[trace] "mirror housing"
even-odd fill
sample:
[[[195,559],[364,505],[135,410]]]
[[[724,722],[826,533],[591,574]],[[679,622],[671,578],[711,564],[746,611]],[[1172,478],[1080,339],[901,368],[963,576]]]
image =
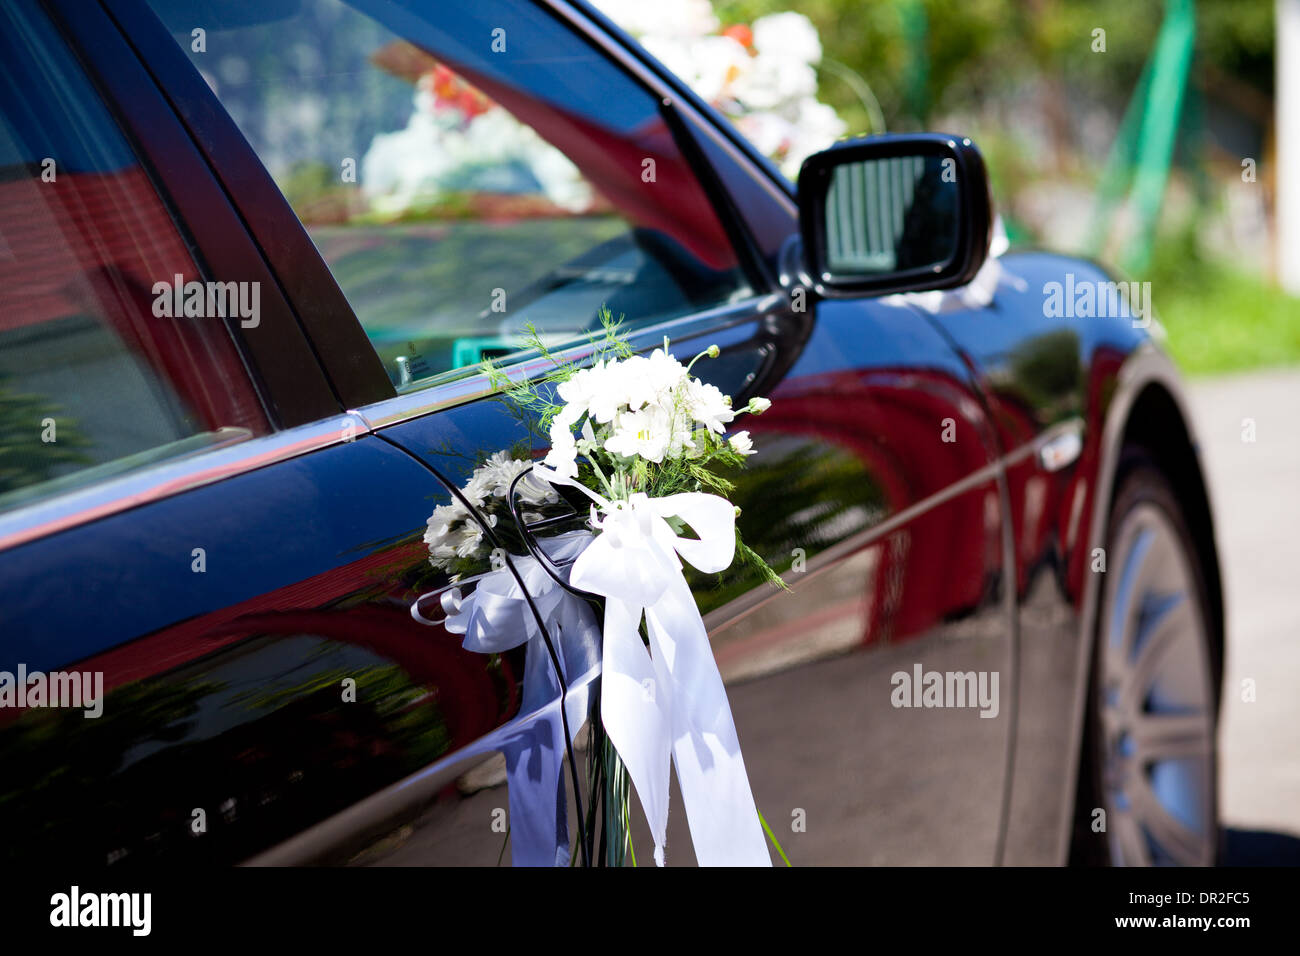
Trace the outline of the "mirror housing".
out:
[[[804,267],[809,286],[820,296],[831,298],[953,288],[970,282],[988,257],[993,217],[987,171],[981,155],[970,139],[944,134],[896,134],[849,140],[806,158],[801,168],[797,187]]]

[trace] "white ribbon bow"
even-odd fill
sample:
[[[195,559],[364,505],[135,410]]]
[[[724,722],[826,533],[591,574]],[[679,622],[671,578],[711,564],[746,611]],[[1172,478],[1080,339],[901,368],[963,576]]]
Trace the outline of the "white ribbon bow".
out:
[[[724,688],[700,613],[684,576],[679,555],[703,573],[720,572],[731,565],[735,550],[734,507],[720,496],[688,492],[655,499],[636,493],[627,501],[610,502],[576,482],[538,466],[537,472],[551,482],[579,488],[595,502],[604,517],[592,521],[600,532],[570,569],[572,586],[606,598],[603,644],[601,719],[634,784],[655,841],[655,863],[664,865],[671,757],[675,768],[699,865],[771,865]],[[676,517],[694,529],[697,539],[676,536],[666,518]],[[643,612],[648,623],[649,653],[638,632]]]
[[[500,653],[527,643],[519,715],[530,715],[561,695],[561,676],[569,686],[564,696],[564,713],[570,733],[577,733],[589,710],[589,683],[581,678],[596,666],[598,639],[595,617],[585,601],[560,587],[538,560],[530,556],[510,555],[518,580],[509,568],[498,568],[461,585],[445,587],[418,597],[409,609],[413,619],[425,625],[441,625],[450,633],[464,636],[462,647],[481,654]],[[567,820],[562,810],[565,798],[562,779],[565,755],[564,739],[555,721],[526,718],[516,730],[496,742],[506,761],[512,860],[515,866],[568,866],[570,853]],[[538,542],[551,562],[566,565],[593,540],[590,532],[577,530]],[[421,611],[421,603],[436,596],[444,617],[440,620],[429,620]],[[554,671],[542,627],[553,637],[561,669],[559,676]]]

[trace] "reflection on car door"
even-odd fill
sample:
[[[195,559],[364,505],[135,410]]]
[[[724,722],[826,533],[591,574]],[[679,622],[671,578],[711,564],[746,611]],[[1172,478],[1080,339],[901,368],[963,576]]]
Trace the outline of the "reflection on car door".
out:
[[[757,799],[793,861],[842,863],[992,863],[996,857],[1012,716],[1012,642],[1002,591],[1002,508],[988,419],[963,367],[935,332],[908,310],[882,301],[820,303],[807,343],[779,382],[761,383],[773,401],[772,410],[747,422],[759,452],[736,480],[740,527],[748,543],[783,574],[792,591],[777,595],[738,574],[696,589],[731,698]],[[930,697],[932,677],[969,693]],[[682,857],[688,844],[678,833],[676,853]]]
[[[422,846],[422,861],[493,864],[508,849],[518,862],[567,862],[569,843],[559,781],[564,759],[559,681],[521,642],[481,654],[443,624],[421,625],[409,613],[416,595],[447,588],[450,573],[434,564],[423,538],[430,516],[453,498],[426,468],[343,413],[274,284],[230,264],[261,260],[176,121],[147,96],[107,109],[101,68],[110,68],[114,85],[150,89],[126,45],[89,10],[77,25],[94,33],[95,88],[38,4],[23,0],[5,8],[4,42],[38,57],[39,70],[5,57],[27,82],[21,90],[0,78],[6,190],[26,200],[4,205],[0,225],[18,269],[6,265],[2,335],[14,385],[24,397],[13,423],[21,469],[7,471],[0,522],[0,759],[10,770],[0,791],[0,856],[12,863],[55,857],[79,865],[361,859],[399,851],[413,816],[448,823]],[[262,282],[261,314],[253,332],[211,316],[164,321],[149,308],[153,279]],[[94,699],[59,708],[50,697],[15,699],[16,675],[84,674]],[[59,173],[48,184],[25,151],[51,146]],[[465,578],[492,571],[487,555],[465,554],[456,569]],[[175,217],[197,205],[208,213],[191,233]],[[148,127],[149,163],[136,154],[140,127]],[[58,76],[52,91],[31,77]]]
[[[790,594],[775,593],[739,572],[693,582],[730,693],[746,762],[761,809],[796,862],[991,863],[998,858],[1014,712],[1013,630],[1004,588],[1005,509],[995,442],[981,394],[943,336],[917,312],[895,300],[821,303],[802,313],[757,275],[750,296],[632,332],[633,347],[652,349],[668,334],[678,355],[690,356],[715,343],[723,355],[695,369],[742,404],[750,394],[768,394],[776,404],[770,412],[739,425],[753,431],[759,453],[736,479],[741,528],[747,539],[791,584]],[[437,378],[394,399],[359,409],[374,428],[427,463],[453,487],[469,483],[478,464],[505,450],[536,457],[546,450],[535,423],[513,416],[481,374],[440,384]],[[797,230],[792,208],[761,189],[736,189],[737,153],[686,110],[682,111],[708,160],[725,191],[718,208],[725,218],[747,203],[727,233],[769,252],[768,272],[777,272],[774,251]],[[672,816],[669,854],[678,863],[692,859],[681,813]],[[631,279],[623,295],[656,299],[640,275]],[[675,190],[645,185],[665,209],[673,208]]]
[[[431,577],[420,538],[428,510],[445,498],[425,470],[376,437],[344,441],[350,421],[341,417],[209,456],[197,465],[233,472],[232,477],[12,548],[4,553],[5,670],[90,672],[103,681],[102,717],[86,720],[80,711],[36,709],[5,713],[0,749],[8,766],[25,768],[1,807],[6,854],[16,861],[53,852],[92,865],[119,862],[237,862],[263,851],[500,728],[515,729],[523,660],[504,655],[498,662],[460,649],[452,636],[413,622],[406,597]],[[105,496],[149,496],[157,488],[195,478],[179,468],[96,489]],[[477,859],[469,843],[449,848],[453,860],[492,863],[502,845],[485,814]],[[300,858],[318,858],[335,847],[320,838],[303,845]],[[320,449],[262,468],[258,461],[305,446]],[[456,776],[417,795],[425,803],[456,784]],[[368,826],[385,824],[377,808]]]
[[[809,341],[779,382],[767,376],[784,344],[772,330],[796,322],[788,313],[753,314],[680,326],[673,347],[685,355],[718,343],[722,357],[696,366],[702,376],[736,395],[766,390],[775,402],[770,412],[746,422],[760,451],[736,478],[741,530],[748,542],[785,576],[793,590],[780,594],[740,571],[693,582],[729,692],[756,797],[792,858],[806,862],[993,862],[997,849],[1011,717],[1011,638],[1002,597],[1002,508],[987,418],[963,368],[929,325],[907,308],[877,303],[822,304]],[[451,483],[470,481],[475,462],[504,448],[540,455],[545,446],[495,397],[392,425],[382,433],[426,461]],[[970,699],[933,701],[920,682],[907,707],[896,706],[897,673],[916,681],[918,673],[972,678]],[[679,863],[691,859],[681,814],[670,822],[670,854]]]
[[[773,410],[746,423],[760,451],[736,483],[742,533],[791,584],[790,594],[768,591],[739,571],[693,582],[725,678],[759,806],[795,862],[993,862],[997,857],[1013,716],[1013,634],[1004,592],[1006,519],[994,441],[982,397],[936,327],[897,301],[823,302],[799,312],[774,282],[776,249],[797,230],[791,205],[770,189],[736,190],[733,174],[745,161],[686,107],[666,113],[657,105],[679,94],[648,75],[626,73],[591,44],[579,50],[584,83],[558,64],[573,39],[550,13],[515,38],[546,38],[546,50],[481,69],[482,45],[454,32],[482,11],[462,7],[441,27],[432,9],[412,28],[424,49],[441,52],[517,117],[536,124],[632,223],[639,260],[617,244],[597,247],[608,260],[571,259],[514,295],[522,267],[499,250],[540,248],[528,215],[492,223],[492,241],[475,245],[479,257],[457,255],[444,223],[399,222],[401,243],[351,222],[323,237],[334,278],[287,218],[288,205],[250,201],[270,183],[249,171],[230,187],[275,268],[291,282],[335,290],[329,310],[302,309],[302,318],[341,397],[381,438],[420,459],[466,504],[484,505],[476,475],[496,457],[533,458],[543,451],[534,423],[511,415],[473,364],[480,355],[509,355],[521,327],[512,311],[568,319],[551,330],[570,343],[604,300],[631,314],[635,347],[654,348],[667,333],[680,356],[717,344],[723,356],[696,369],[742,404],[751,393],[771,396]],[[423,278],[384,259],[377,274],[346,257],[400,254],[412,234],[423,244],[422,260],[465,302],[464,329],[427,311],[446,304],[437,294],[396,295],[405,312],[377,308],[371,296],[400,289],[375,274]],[[420,861],[425,850],[466,840],[483,815],[454,811],[372,852],[393,862]],[[565,628],[549,635],[575,701],[593,676],[579,645],[571,668]],[[330,341],[323,326],[352,311],[371,345],[363,357]],[[540,616],[555,591],[522,562],[523,553],[505,546],[501,558],[529,585]],[[191,125],[207,122],[195,104],[211,102],[202,79],[177,77],[189,84],[177,107]],[[592,103],[590,75],[602,69],[628,93]],[[691,860],[681,814],[673,815],[669,851],[675,863]],[[149,34],[135,0],[112,0],[141,37]],[[666,118],[680,115],[702,141],[692,150]],[[503,519],[498,504],[476,510],[494,531]],[[665,157],[655,178],[642,178],[643,158]],[[393,66],[391,37],[381,31],[388,74],[407,75]],[[437,66],[420,59],[412,76],[437,78]],[[295,210],[307,224],[326,204]],[[502,312],[493,311],[495,289],[505,290]],[[534,7],[518,7],[511,16],[535,17]],[[751,245],[766,257],[753,269]]]

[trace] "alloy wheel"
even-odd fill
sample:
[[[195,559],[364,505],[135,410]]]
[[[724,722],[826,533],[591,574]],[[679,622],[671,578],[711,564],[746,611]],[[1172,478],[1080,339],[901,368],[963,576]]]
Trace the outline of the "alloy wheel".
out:
[[[1111,862],[1120,865],[1210,865],[1214,860],[1216,843],[1214,701],[1205,619],[1194,572],[1177,529],[1162,507],[1142,500],[1124,514],[1113,536],[1102,604],[1099,697],[1102,792]]]

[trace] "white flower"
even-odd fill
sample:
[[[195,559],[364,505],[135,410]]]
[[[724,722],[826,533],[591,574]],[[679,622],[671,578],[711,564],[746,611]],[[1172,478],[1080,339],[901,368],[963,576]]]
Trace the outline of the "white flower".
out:
[[[680,457],[688,450],[695,448],[688,422],[670,406],[656,404],[646,406],[641,411],[621,413],[615,421],[613,432],[603,445],[607,452],[625,457],[639,456],[654,463],[661,463],[665,457]]]
[[[428,520],[424,540],[431,545],[438,542],[449,534],[451,526],[469,514],[457,500],[447,505],[441,505],[435,508],[433,513]]]
[[[557,416],[550,425],[549,434],[552,448],[571,447],[575,446],[575,438],[570,425]]]
[[[477,468],[461,491],[473,507],[482,508],[487,500],[492,497],[505,498],[509,495],[511,486],[520,474],[531,469],[532,463],[526,460],[515,459],[506,451],[498,451]],[[532,504],[549,503],[558,500],[558,496],[548,484],[530,476],[525,476],[516,487],[516,493],[525,501]]]
[[[772,403],[769,399],[761,397],[755,397],[750,399],[745,411],[754,414],[760,414],[766,411],[770,408]]]
[[[634,411],[646,404],[656,401],[657,394],[647,377],[648,358],[637,355],[612,363],[617,371],[617,380],[608,385],[608,398],[614,403],[616,408],[624,406]]]
[[[597,6],[641,41],[642,45],[705,100],[720,108],[762,152],[777,161],[786,175],[796,176],[803,158],[832,144],[847,128],[830,107],[817,102],[817,74],[813,68],[823,60],[823,50],[815,25],[802,13],[784,12],[762,16],[751,23],[749,45],[743,44],[730,33],[719,35],[720,25],[707,0],[593,0]]]
[[[801,164],[809,155],[829,147],[847,130],[847,126],[838,116],[833,109],[809,96],[799,101],[796,107],[796,117],[791,130],[791,137],[781,164],[783,169],[792,175],[796,174]]]
[[[429,551],[431,564],[436,568],[446,568],[455,557],[464,558],[473,555],[482,542],[483,532],[478,522],[457,500],[450,504],[436,507],[428,520],[424,541]]]
[[[653,3],[647,3],[643,0],[595,0],[594,5],[633,36],[640,37],[647,35],[682,37],[702,36],[716,31],[720,25],[709,0],[657,0]]]
[[[792,11],[767,15],[757,19],[752,23],[753,46],[759,55],[788,57],[807,64],[816,64],[822,59],[822,50],[816,28],[806,16]]]
[[[733,116],[733,119],[739,129],[755,146],[761,152],[769,157],[783,154],[796,134],[794,126],[787,120],[773,113],[767,112],[754,112]]]
[[[687,371],[681,362],[662,348],[658,348],[653,351],[648,359],[647,373],[656,384],[656,389],[665,390],[673,388],[687,375]]]
[[[677,76],[693,90],[699,92],[697,85],[699,81],[695,64],[691,58],[691,42],[680,38],[646,34],[638,37],[642,46],[672,73]],[[626,24],[621,21],[615,21],[626,28]]]
[[[598,425],[612,421],[621,406],[626,404],[628,388],[627,380],[618,362],[602,363],[598,362],[595,366],[581,371],[569,381],[581,380],[580,396],[585,403],[586,411]],[[561,390],[561,397],[568,399]]]
[[[543,460],[544,465],[553,469],[562,476],[576,479],[579,469],[576,462],[577,450],[576,440],[569,429],[556,422],[552,424],[550,435],[551,448]]]
[[[475,469],[464,489],[467,498],[482,500],[494,495],[504,497],[511,483],[520,470],[506,452],[500,451],[494,454],[482,465]]]
[[[753,447],[753,443],[748,431],[739,431],[729,437],[728,441],[733,450],[744,456],[752,455],[756,453]]]
[[[637,356],[618,364],[625,381],[627,405],[629,409],[635,411],[649,404],[672,405],[672,394],[687,375],[687,370],[678,360],[661,349],[657,349],[647,358]]]
[[[735,417],[728,398],[713,385],[704,383],[697,379],[692,379],[687,383],[685,397],[685,406],[692,418],[711,431],[721,435],[725,430],[725,424],[731,422]]]
[[[722,436],[736,415],[729,398],[716,387],[691,377],[687,368],[663,347],[646,356],[600,362],[576,373],[558,387],[559,398],[565,403],[551,423],[551,448],[544,463],[568,478],[578,475],[577,457],[601,450],[619,459],[641,458],[656,464],[667,458],[696,457],[716,446],[710,435]],[[760,411],[771,405],[764,399],[756,399],[743,411]],[[572,428],[581,420],[583,437],[576,439]],[[749,454],[749,444],[742,453]],[[711,347],[706,354],[718,351]]]
[[[822,103],[810,96],[799,101],[796,107],[795,123],[801,139],[808,140],[814,151],[826,148],[847,131],[847,125],[829,105]]]
[[[459,531],[459,542],[456,548],[456,557],[465,558],[471,557],[478,551],[483,539],[483,532],[476,521],[468,519]]]
[[[708,36],[690,43],[684,51],[692,68],[686,75],[688,84],[706,102],[715,103],[734,96],[733,86],[754,68],[755,58],[736,40],[729,36]]]
[[[578,478],[578,467],[575,458],[556,455],[553,451],[544,458],[544,464],[552,469],[561,477],[573,479]]]
[[[472,118],[452,103],[437,103],[432,73],[425,73],[417,82],[413,111],[404,128],[375,135],[361,160],[361,189],[375,210],[399,212],[422,200],[437,199],[449,193],[468,191],[515,192],[534,193],[539,188],[550,201],[574,213],[587,209],[595,196],[591,187],[565,155],[501,107],[495,105]]]
[[[605,364],[599,361],[595,365],[578,371],[571,377],[557,386],[557,395],[565,404],[556,420],[572,425],[586,413],[594,393],[599,386],[599,380]]]
[[[752,58],[752,68],[736,78],[733,89],[735,95],[747,108],[757,110],[775,110],[791,100],[815,95],[817,90],[816,72],[811,65],[790,57],[760,56]]]
[[[493,455],[478,471],[494,496],[505,498],[509,495],[510,488],[521,473],[526,473],[515,487],[516,494],[525,502],[531,504],[556,503],[560,497],[548,483],[531,474],[532,461],[511,458],[508,452],[500,451]]]
[[[625,457],[640,456],[655,463],[662,462],[671,438],[671,426],[669,413],[662,406],[654,405],[635,412],[625,412],[615,421],[613,433],[605,442],[604,447],[607,452]]]

